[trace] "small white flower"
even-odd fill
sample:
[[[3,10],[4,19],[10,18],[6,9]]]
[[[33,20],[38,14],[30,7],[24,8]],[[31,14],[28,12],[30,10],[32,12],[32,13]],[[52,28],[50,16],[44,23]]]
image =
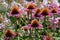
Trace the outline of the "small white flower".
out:
[[[15,27],[14,23],[13,25],[8,28],[13,29],[15,28]]]
[[[9,18],[8,20],[6,16],[4,20],[5,25],[9,25],[11,22]]]
[[[7,26],[10,22],[10,20],[6,20],[4,21]]]
[[[6,2],[1,3],[3,4],[6,9],[7,9],[8,5]]]
[[[6,28],[5,27],[5,25],[1,23],[0,25],[0,29]]]
[[[43,3],[41,3],[45,6],[47,6],[48,2],[48,0],[43,0]]]

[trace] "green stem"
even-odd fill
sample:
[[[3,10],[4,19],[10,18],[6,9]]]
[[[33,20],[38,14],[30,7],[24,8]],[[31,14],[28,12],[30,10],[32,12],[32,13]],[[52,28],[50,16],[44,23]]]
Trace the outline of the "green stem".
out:
[[[29,21],[29,11],[27,14],[28,19]]]
[[[25,26],[27,24],[23,21],[23,17],[21,20],[23,24],[24,22]]]
[[[36,40],[36,34],[37,36],[36,27],[35,29],[35,40]]]
[[[46,17],[45,15],[42,25],[43,23],[43,27],[47,27],[46,21]]]

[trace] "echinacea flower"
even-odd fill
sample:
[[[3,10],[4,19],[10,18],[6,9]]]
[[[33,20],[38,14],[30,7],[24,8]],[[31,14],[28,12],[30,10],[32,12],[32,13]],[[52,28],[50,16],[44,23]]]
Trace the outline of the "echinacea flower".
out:
[[[15,33],[11,30],[7,30],[5,34],[6,37],[11,37],[15,36]]]
[[[57,9],[56,8],[52,8],[51,11],[51,13],[57,13]]]
[[[28,25],[28,27],[32,28],[36,28],[41,29],[43,27],[39,22],[37,19],[33,19],[35,20],[32,20],[31,24]]]
[[[41,14],[42,16],[46,16],[50,14],[49,11],[49,9],[47,8],[43,8]]]
[[[53,39],[50,34],[43,36],[43,40],[53,40]]]
[[[24,9],[28,12],[31,10],[32,12],[35,8],[36,10],[36,5],[32,2],[31,2],[26,6],[28,7]]]
[[[40,17],[40,12],[42,11],[38,8],[35,12],[34,15],[34,17]]]
[[[22,30],[26,31],[30,29],[28,26],[24,26],[23,25]]]
[[[11,9],[11,13],[10,11],[9,16],[20,16],[21,12],[21,10],[19,10],[18,6],[14,5]]]
[[[27,7],[27,9],[31,9],[31,10],[35,8],[35,5],[33,4],[29,4]]]
[[[28,19],[32,19],[32,15],[33,15],[32,12],[33,14],[36,8],[36,5],[32,2],[31,2],[26,6],[28,7],[23,10],[26,11],[27,15],[27,16]],[[29,16],[30,14],[31,16],[31,17]]]
[[[11,40],[18,35],[18,34],[9,29],[5,32],[4,40]]]
[[[54,26],[48,26],[49,30],[50,29]]]

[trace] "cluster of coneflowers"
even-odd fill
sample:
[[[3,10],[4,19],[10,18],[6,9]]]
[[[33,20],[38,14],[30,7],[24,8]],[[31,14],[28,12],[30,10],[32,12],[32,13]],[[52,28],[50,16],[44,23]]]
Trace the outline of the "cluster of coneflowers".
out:
[[[17,5],[17,3],[16,2],[13,2],[13,4],[12,7],[8,6],[5,5],[6,10],[9,7],[10,7],[10,9],[9,12],[6,11],[6,14],[4,14],[5,12],[4,13],[2,12],[1,16],[0,16],[0,29],[1,29],[1,31],[3,33],[4,36],[3,36],[3,40],[56,40],[53,38],[57,36],[60,36],[59,34],[60,34],[60,5],[57,5],[58,4],[50,3],[48,5],[43,5],[44,7],[37,7],[37,4],[33,2],[30,2],[26,5],[26,7],[23,6],[23,5]],[[41,5],[41,4],[40,4]],[[6,7],[7,7],[7,8]],[[22,8],[23,7],[23,8]]]

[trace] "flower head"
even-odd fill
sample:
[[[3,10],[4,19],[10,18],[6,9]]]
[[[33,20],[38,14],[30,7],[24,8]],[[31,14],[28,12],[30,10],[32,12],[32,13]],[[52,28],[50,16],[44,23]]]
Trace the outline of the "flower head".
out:
[[[48,26],[49,30],[50,29],[54,26]]]
[[[13,30],[8,29],[5,33],[4,40],[11,40],[18,35],[20,35],[18,33],[11,31]]]
[[[38,9],[37,9],[34,14],[35,17],[40,17],[40,11],[42,10]]]
[[[11,16],[20,16],[21,13],[19,12],[21,12],[18,7],[19,6],[14,5],[11,9],[11,12],[8,14]]]
[[[45,16],[49,15],[49,9],[45,8],[43,8],[41,14],[41,15]]]
[[[51,11],[51,13],[57,13],[57,9],[55,8],[54,7]]]
[[[27,9],[34,9],[35,7],[35,5],[31,3],[29,5],[28,3]]]
[[[24,8],[24,11],[28,12],[26,13],[32,12],[30,13],[34,13],[34,12],[36,8],[36,7],[35,3],[31,2],[27,5],[27,8]]]
[[[16,34],[11,30],[7,30],[5,34],[6,37],[12,37]]]
[[[32,20],[31,24],[33,24],[31,26],[35,27],[39,26],[39,22],[35,19],[36,20]]]
[[[37,21],[39,20],[36,19],[32,20],[31,24],[28,26],[32,28],[37,28],[41,29],[42,27],[42,25]]]
[[[53,40],[53,39],[50,34],[46,34],[48,35],[43,36],[43,40]]]
[[[29,28],[28,26],[24,26],[23,25],[22,30],[26,31],[30,29]]]

